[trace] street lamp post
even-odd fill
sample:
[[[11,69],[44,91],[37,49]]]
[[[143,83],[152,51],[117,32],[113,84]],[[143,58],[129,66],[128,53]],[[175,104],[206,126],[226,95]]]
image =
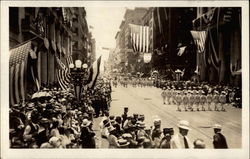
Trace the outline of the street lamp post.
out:
[[[74,86],[75,94],[77,101],[80,102],[80,98],[82,90],[82,88],[86,83],[88,76],[88,70],[87,72],[88,65],[84,63],[82,66],[82,61],[80,60],[76,60],[75,62],[75,66],[73,63],[69,65],[70,70],[71,80]]]

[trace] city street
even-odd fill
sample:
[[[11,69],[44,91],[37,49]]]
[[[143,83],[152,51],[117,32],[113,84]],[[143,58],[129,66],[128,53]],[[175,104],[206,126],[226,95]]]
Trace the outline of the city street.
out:
[[[129,114],[132,115],[133,113],[144,114],[145,116],[145,122],[147,126],[152,126],[154,117],[157,116],[162,119],[162,128],[169,127],[173,127],[176,134],[178,131],[177,124],[180,119],[184,119],[189,121],[191,129],[188,135],[193,142],[196,138],[200,138],[204,140],[206,144],[206,148],[213,148],[212,140],[214,132],[211,126],[217,123],[222,124],[222,132],[225,136],[228,142],[229,148],[241,148],[241,113],[242,109],[240,109],[230,106],[226,106],[226,112],[222,112],[208,111],[204,112],[200,111],[189,112],[181,111],[183,112],[176,111],[176,105],[163,105],[160,94],[161,92],[160,88],[151,87],[147,87],[143,88],[137,87],[136,88],[129,86],[126,88],[119,86],[116,88],[113,87],[111,108],[110,109],[110,115],[121,115],[123,112],[123,107],[127,106],[129,109]],[[94,120],[94,129],[96,133],[98,138],[97,143],[99,148],[107,148],[108,144],[107,140],[100,137],[99,129],[98,125],[102,117],[100,117]]]

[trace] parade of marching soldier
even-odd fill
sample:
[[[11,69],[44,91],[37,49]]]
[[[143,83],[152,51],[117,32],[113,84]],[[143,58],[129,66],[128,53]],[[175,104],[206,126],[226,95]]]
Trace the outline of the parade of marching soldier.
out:
[[[245,105],[242,104],[242,7],[110,7],[106,6],[101,8],[89,7],[9,7],[9,138],[9,148],[14,149],[24,148],[31,149],[119,149],[123,148],[129,149],[242,149],[242,110]]]

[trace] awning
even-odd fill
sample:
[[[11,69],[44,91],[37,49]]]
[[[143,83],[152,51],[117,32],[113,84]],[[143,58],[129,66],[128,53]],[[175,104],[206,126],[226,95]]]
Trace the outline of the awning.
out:
[[[36,57],[35,52],[32,50],[31,45],[32,47],[32,43],[30,40],[29,42],[10,50],[10,56],[9,63],[10,69],[9,67],[10,76],[9,80],[10,96],[10,104],[12,105],[17,104],[25,100],[26,96],[26,89],[27,65],[29,54],[32,54],[31,57]]]

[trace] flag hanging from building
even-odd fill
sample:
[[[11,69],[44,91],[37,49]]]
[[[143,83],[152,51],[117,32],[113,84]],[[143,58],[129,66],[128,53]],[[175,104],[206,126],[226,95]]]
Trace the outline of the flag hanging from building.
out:
[[[134,52],[149,52],[149,26],[145,26],[132,24],[129,24],[130,28],[130,34],[132,46]]]
[[[58,82],[60,86],[63,90],[67,90],[68,86],[69,88],[70,82],[70,77],[71,79],[70,75],[69,70],[63,63],[59,58],[57,55],[55,55],[57,63],[59,67],[57,70],[56,75]]]
[[[186,46],[182,46],[184,47],[180,47],[178,52],[177,55],[179,56],[183,56],[181,55],[185,52]]]
[[[191,33],[193,37],[195,44],[196,44],[198,53],[203,53],[205,50],[205,45],[207,37],[207,31],[191,31]]]
[[[31,41],[28,42],[19,46],[15,48],[10,50],[9,69],[9,81],[10,105],[18,104],[25,100],[27,92],[26,93],[27,77],[28,57],[31,56],[31,59],[36,58],[35,52],[33,51],[31,47],[32,43]]]
[[[71,55],[68,55],[66,59],[67,66],[69,67],[70,64],[73,64],[73,60]]]
[[[62,89],[63,90],[67,90],[69,88],[70,84],[70,76],[69,71],[68,69],[64,70],[62,69],[58,69],[56,73],[56,74],[58,81],[59,84]]]
[[[92,64],[92,65],[89,69],[89,73],[88,88],[89,88],[93,89],[95,85],[100,72],[101,56]]]

